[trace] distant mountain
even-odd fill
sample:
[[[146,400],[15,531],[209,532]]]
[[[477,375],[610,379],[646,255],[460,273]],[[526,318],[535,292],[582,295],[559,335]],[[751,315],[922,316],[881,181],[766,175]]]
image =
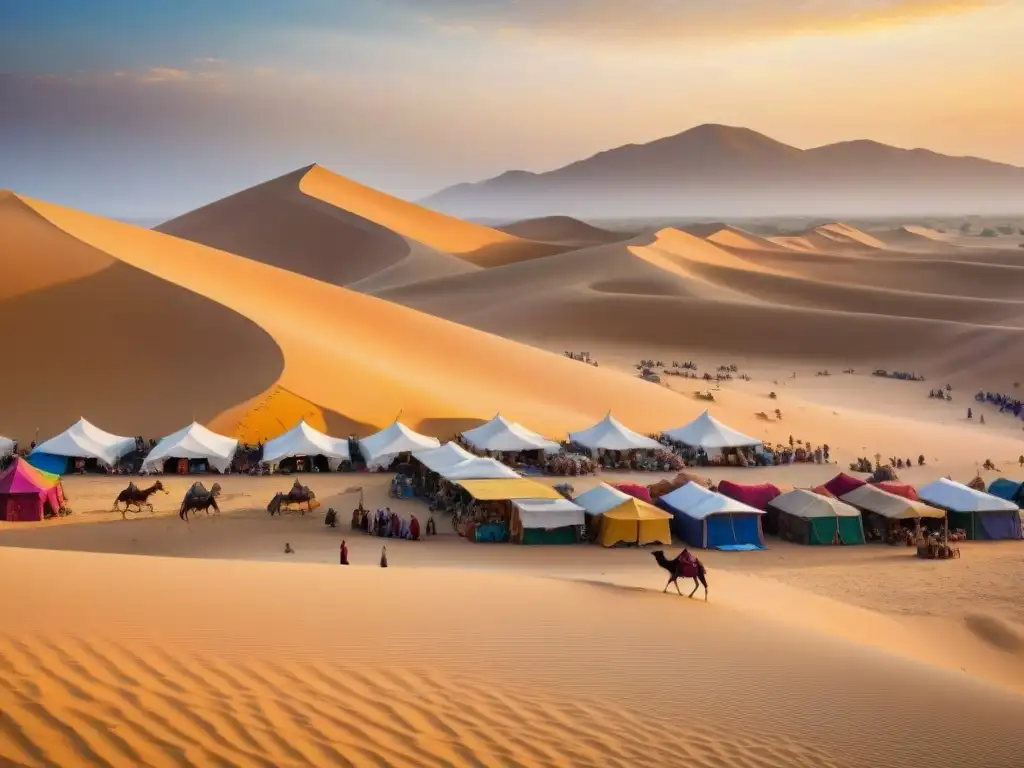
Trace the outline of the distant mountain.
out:
[[[905,150],[871,141],[852,141],[803,150],[781,143],[749,129],[709,124],[642,145],[625,145],[549,172],[510,171],[489,180],[452,186],[420,201],[422,205],[463,218],[522,218],[561,215],[592,218],[667,216],[719,217],[797,215],[807,216],[908,215],[976,213],[1019,213],[1024,207],[1024,168],[971,157],[953,157],[922,149]]]

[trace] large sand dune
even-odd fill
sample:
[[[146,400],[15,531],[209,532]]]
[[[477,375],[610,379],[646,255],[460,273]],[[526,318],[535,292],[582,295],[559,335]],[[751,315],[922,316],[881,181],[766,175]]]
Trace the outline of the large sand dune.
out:
[[[366,431],[389,424],[401,410],[404,422],[448,437],[457,427],[480,422],[498,411],[553,436],[588,425],[611,409],[637,429],[654,430],[696,413],[697,406],[670,392],[610,371],[600,370],[255,261],[148,230],[117,223],[42,202],[10,198],[22,211],[22,218],[62,239],[63,247],[95,253],[110,269],[137,276],[137,282],[101,293],[90,288],[59,300],[65,314],[55,318],[27,306],[10,310],[39,330],[23,353],[44,357],[53,378],[39,377],[37,366],[18,369],[19,393],[46,385],[46,394],[33,395],[51,406],[43,412],[29,407],[0,430],[28,442],[36,426],[57,430],[84,413],[109,428],[150,437],[201,415],[216,429],[253,440],[279,435],[298,411],[318,410],[333,432]],[[3,238],[11,258],[33,257],[37,246],[17,227],[9,226]],[[83,329],[82,320],[118,307],[122,322]],[[76,342],[71,362],[64,347],[48,357],[63,329],[70,329]],[[248,329],[264,346],[254,351],[230,322]],[[161,290],[181,298],[182,304],[160,305]],[[220,394],[229,381],[235,384],[230,396],[197,395],[197,389]],[[89,367],[92,384],[86,389],[79,373]],[[198,335],[213,349],[204,358]],[[200,315],[188,301],[212,308]],[[285,403],[282,415],[267,404]]]
[[[629,233],[614,231],[598,227],[568,216],[550,216],[514,222],[497,228],[514,236],[530,240],[569,245],[576,247],[585,247],[626,240],[633,236]]]

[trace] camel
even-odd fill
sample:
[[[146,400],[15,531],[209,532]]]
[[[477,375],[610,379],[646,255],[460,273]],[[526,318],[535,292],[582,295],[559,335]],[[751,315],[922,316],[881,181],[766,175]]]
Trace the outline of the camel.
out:
[[[135,513],[141,512],[143,507],[148,507],[149,511],[153,513],[153,505],[149,501],[149,497],[157,492],[170,493],[159,480],[148,488],[140,489],[133,482],[117,496],[111,511],[121,511],[122,519],[126,519],[126,513],[131,506],[136,507]],[[125,503],[124,509],[119,509],[118,503]]]
[[[682,597],[677,581],[681,576],[692,578],[694,582],[694,590],[687,596],[692,598],[699,587],[703,584],[706,602],[708,598],[708,585],[706,577],[706,570],[699,559],[694,558],[696,567],[681,562],[678,558],[667,560],[662,550],[658,550],[651,553],[659,566],[669,572],[670,575],[662,594],[667,592],[669,586],[674,585],[678,593]]]
[[[320,505],[313,491],[296,480],[291,489],[287,493],[277,492],[268,505],[267,510],[271,516],[283,513],[287,507],[298,506],[304,516],[307,511],[311,511]],[[305,505],[304,510],[301,505]]]
[[[179,517],[187,522],[189,511],[194,513],[203,510],[209,515],[211,506],[218,515],[220,511],[215,498],[220,495],[221,487],[219,483],[214,483],[209,491],[198,481],[187,492],[182,502],[179,512]]]

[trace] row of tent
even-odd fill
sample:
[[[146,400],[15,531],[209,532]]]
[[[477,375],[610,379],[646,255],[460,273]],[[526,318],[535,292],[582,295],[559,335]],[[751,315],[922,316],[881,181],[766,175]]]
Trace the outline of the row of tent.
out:
[[[33,452],[33,465],[63,473],[67,458],[91,459],[109,467],[136,449],[135,439],[112,434],[97,427],[83,418],[62,433],[38,445]],[[143,462],[143,469],[158,472],[164,461],[170,458],[204,460],[222,472],[230,464],[238,445],[237,440],[217,434],[196,422],[160,440]],[[478,451],[498,452],[541,451],[552,453],[560,451],[560,444],[498,414],[491,421],[462,433],[462,439]],[[323,455],[334,466],[351,458],[349,440],[328,436],[303,421],[290,430],[265,444],[263,460],[271,464],[290,457]],[[369,467],[386,466],[395,456],[440,446],[438,439],[419,434],[397,421],[386,429],[359,441],[359,451]],[[706,411],[687,425],[666,431],[664,435],[677,442],[709,450],[759,446],[763,441],[742,434],[722,424]],[[661,447],[659,442],[627,428],[610,414],[589,429],[569,433],[569,442],[590,450],[653,450]],[[0,457],[13,449],[13,441],[0,437]]]

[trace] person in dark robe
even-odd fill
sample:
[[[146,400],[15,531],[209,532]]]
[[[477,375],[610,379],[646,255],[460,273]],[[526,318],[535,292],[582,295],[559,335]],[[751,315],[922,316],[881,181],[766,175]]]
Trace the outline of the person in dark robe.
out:
[[[392,538],[399,538],[401,529],[401,521],[398,515],[394,513],[391,513],[390,528],[390,533]]]
[[[346,566],[349,565],[348,553],[348,549],[346,541],[342,540],[340,547],[340,565]]]
[[[420,525],[418,520],[414,514],[411,518],[409,526],[410,534],[412,540],[419,540],[420,536]]]
[[[380,561],[380,568],[388,568],[388,561],[386,549],[386,546],[382,546],[381,556]]]

